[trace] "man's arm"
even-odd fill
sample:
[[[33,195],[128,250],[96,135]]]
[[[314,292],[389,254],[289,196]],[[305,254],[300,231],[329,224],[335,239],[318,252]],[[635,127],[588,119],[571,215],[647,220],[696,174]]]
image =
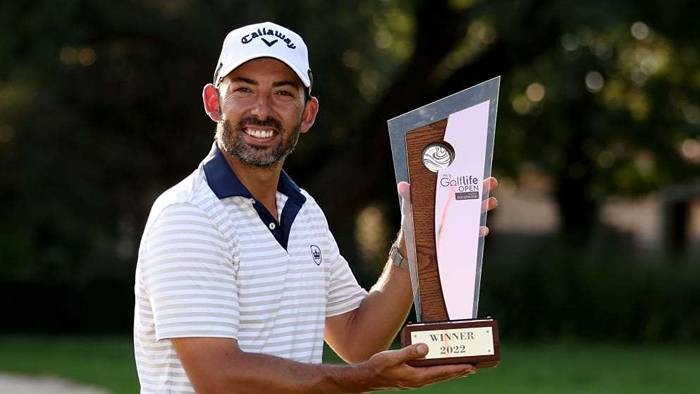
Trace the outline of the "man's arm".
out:
[[[413,299],[409,274],[407,267],[396,267],[389,261],[385,265],[381,276],[357,309],[343,314],[327,318],[325,328],[325,340],[333,348],[335,352],[348,362],[359,362],[367,359],[377,352],[387,349],[395,337],[410,310]],[[396,242],[401,254],[406,257],[406,251],[401,234]]]
[[[422,344],[409,346],[400,350],[382,352],[361,363],[350,365],[305,364],[269,355],[245,352],[240,349],[236,340],[219,338],[176,338],[171,340],[179,358],[196,392],[205,394],[214,393],[255,393],[264,392],[287,393],[349,393],[388,388],[412,388],[473,373],[476,369],[469,365],[456,365],[414,368],[404,363],[412,359],[423,357],[427,352],[427,347]]]
[[[413,298],[408,267],[396,267],[388,260],[381,276],[357,309],[337,316],[326,318],[325,336],[326,342],[345,360],[349,362],[359,362],[367,359],[377,352],[387,349],[405,320],[410,309]],[[398,191],[402,199],[402,217],[410,208],[410,193],[408,184],[403,182],[398,185]],[[490,177],[484,181],[484,191],[490,191],[497,187],[498,183],[496,178]],[[407,257],[403,234],[401,230],[396,242],[402,256]],[[497,200],[491,197],[482,204],[484,211],[493,210],[497,205]],[[489,228],[481,228],[481,234],[486,235]]]

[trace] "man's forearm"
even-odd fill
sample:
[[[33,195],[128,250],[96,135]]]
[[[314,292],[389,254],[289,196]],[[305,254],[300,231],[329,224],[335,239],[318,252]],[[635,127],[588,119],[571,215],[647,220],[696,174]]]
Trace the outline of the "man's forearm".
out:
[[[361,392],[373,389],[366,369],[362,366],[354,365],[307,364],[263,354],[241,352],[236,356],[236,360],[231,363],[225,380],[226,392],[247,393],[273,392],[278,393],[346,393]],[[219,389],[211,392],[221,392]]]
[[[353,315],[346,332],[351,333],[347,340],[351,342],[344,348],[352,350],[351,361],[365,360],[375,353],[386,349],[390,345],[409,313],[413,299],[409,272],[407,266],[399,267],[393,266],[392,262],[388,260],[380,277],[358,309],[354,311]],[[402,256],[406,256],[406,252],[402,237],[400,235],[397,242]]]
[[[172,342],[180,359],[189,379],[198,393],[257,393],[261,392],[298,393],[316,393],[362,392],[372,389],[370,368],[365,365],[331,365],[302,363],[270,355],[242,351],[235,340],[216,338],[173,338]]]
[[[438,366],[425,368],[413,368],[406,364],[407,361],[424,357],[428,350],[424,344],[408,346],[399,350],[386,351],[375,354],[369,360],[351,365],[306,364],[269,355],[245,352],[240,349],[235,340],[219,338],[173,338],[172,342],[190,381],[196,392],[208,394],[215,393],[255,393],[264,392],[287,393],[355,393],[385,388],[418,387],[438,381],[461,376],[474,372],[473,366],[463,365]]]

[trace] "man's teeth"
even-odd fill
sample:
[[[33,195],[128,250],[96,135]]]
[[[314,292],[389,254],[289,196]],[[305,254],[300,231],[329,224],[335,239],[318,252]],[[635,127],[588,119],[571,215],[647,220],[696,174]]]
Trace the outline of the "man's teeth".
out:
[[[271,130],[267,130],[251,129],[249,128],[245,130],[247,134],[256,138],[265,139],[265,138],[269,138],[273,136],[273,131]]]

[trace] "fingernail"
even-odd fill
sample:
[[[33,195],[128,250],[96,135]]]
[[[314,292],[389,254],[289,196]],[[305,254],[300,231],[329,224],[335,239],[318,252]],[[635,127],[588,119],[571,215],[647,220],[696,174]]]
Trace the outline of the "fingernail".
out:
[[[428,352],[428,348],[427,345],[421,343],[416,346],[416,350],[418,354],[423,354]]]

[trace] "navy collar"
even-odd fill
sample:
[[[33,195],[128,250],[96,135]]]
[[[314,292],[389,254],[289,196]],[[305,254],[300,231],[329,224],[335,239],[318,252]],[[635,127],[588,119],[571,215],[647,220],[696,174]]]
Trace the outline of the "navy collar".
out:
[[[239,179],[229,165],[221,151],[215,142],[213,149],[214,153],[213,157],[210,153],[207,161],[203,165],[208,184],[211,189],[219,199],[237,196],[249,198],[253,197],[251,193]],[[302,206],[306,199],[300,189],[292,180],[283,169],[278,183],[277,190],[286,196],[291,200]]]
[[[281,213],[279,223],[260,202],[252,204],[253,209],[257,212],[261,220],[270,231],[279,244],[286,250],[292,225],[296,217],[306,200],[299,188],[283,170],[277,186],[277,191],[287,196],[287,200]],[[209,154],[203,165],[209,187],[219,199],[236,196],[248,198],[253,198],[252,194],[238,178],[230,167],[223,154],[215,142],[213,152]]]

